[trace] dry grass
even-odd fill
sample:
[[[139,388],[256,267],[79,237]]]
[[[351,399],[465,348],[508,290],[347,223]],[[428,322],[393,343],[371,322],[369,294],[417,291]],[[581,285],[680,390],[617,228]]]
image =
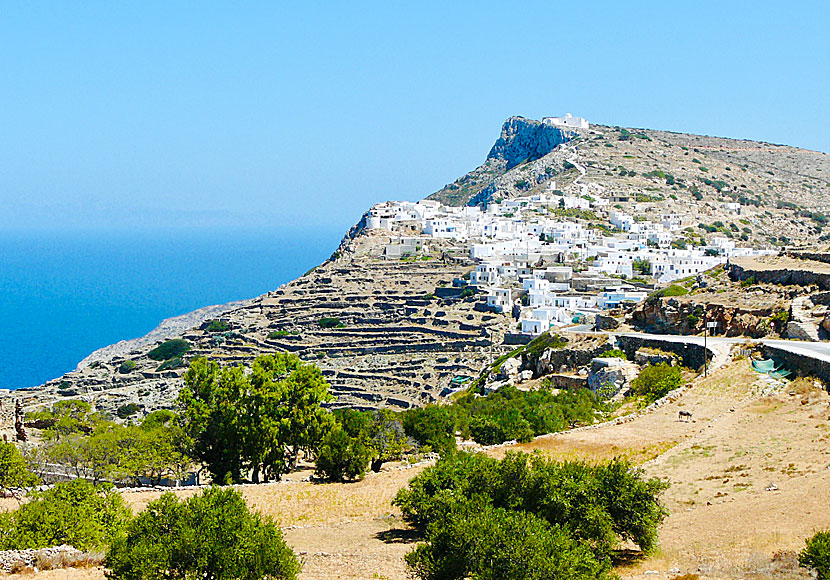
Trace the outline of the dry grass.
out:
[[[597,441],[592,437],[584,439],[569,437],[548,436],[538,438],[531,442],[492,450],[487,453],[497,457],[503,457],[507,451],[539,452],[548,457],[559,461],[580,460],[596,464],[615,458],[625,458],[637,465],[642,464],[655,458],[677,445],[677,441],[670,440],[651,443],[631,441],[616,443],[610,443]]]
[[[394,468],[377,474],[369,473],[362,481],[351,483],[320,484],[297,480],[303,473],[294,475],[295,480],[284,482],[255,486],[249,485],[237,487],[249,504],[262,513],[273,517],[279,526],[333,525],[345,522],[372,520],[398,513],[391,505],[394,494],[425,466],[415,466],[409,469]],[[154,491],[124,494],[126,501],[134,511],[140,511],[151,501],[158,498],[162,493]],[[175,492],[182,498],[196,492],[184,490]]]

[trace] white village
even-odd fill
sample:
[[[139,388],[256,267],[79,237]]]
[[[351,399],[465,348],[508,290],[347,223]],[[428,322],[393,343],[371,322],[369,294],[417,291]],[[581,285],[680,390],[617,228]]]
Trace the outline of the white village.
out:
[[[575,183],[573,192],[562,192],[553,181],[544,194],[491,201],[484,206],[446,206],[434,200],[382,202],[373,206],[364,219],[366,230],[386,233],[392,240],[384,249],[386,259],[412,259],[427,251],[431,239],[451,240],[464,246],[474,266],[467,279],[456,279],[453,284],[457,288],[471,287],[486,297],[486,308],[514,316],[518,333],[535,336],[554,328],[594,322],[600,312],[644,300],[655,287],[663,287],[728,262],[731,258],[775,254],[777,250],[740,247],[730,237],[713,237],[704,245],[690,247],[678,242],[680,232],[693,225],[690,214],[664,213],[657,222],[636,214],[637,203],[629,203],[629,214],[617,202],[636,199],[636,192],[606,194]],[[582,118],[569,116],[543,119],[544,124],[587,129],[589,123]],[[740,212],[740,204],[722,204],[725,212]]]

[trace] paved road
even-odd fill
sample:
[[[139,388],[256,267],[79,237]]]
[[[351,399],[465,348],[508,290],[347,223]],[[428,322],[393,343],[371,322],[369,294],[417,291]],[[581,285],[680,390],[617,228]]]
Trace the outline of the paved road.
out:
[[[716,336],[711,336],[706,339],[708,345],[735,344],[743,343],[748,341],[757,342],[786,351],[824,361],[830,363],[830,342],[813,342],[789,340],[763,339],[748,339],[744,337],[738,337],[732,338]],[[617,336],[630,336],[670,342],[678,342],[704,345],[704,336],[692,336],[638,333],[597,332],[594,334],[607,334]],[[590,332],[590,325],[579,325],[562,330],[569,332]]]
[[[763,339],[754,340],[743,337],[730,338],[726,337],[711,336],[707,338],[708,344],[740,344],[748,341],[757,342],[796,354],[803,355],[825,361],[830,362],[830,342],[813,342],[789,340]],[[704,345],[704,337],[700,336],[665,335],[642,333],[622,333],[621,335],[655,339],[670,342],[683,342]]]

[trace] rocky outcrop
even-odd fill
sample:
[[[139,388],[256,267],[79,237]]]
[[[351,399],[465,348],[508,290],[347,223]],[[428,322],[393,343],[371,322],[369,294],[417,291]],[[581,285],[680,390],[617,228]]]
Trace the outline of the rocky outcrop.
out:
[[[502,128],[500,136],[491,149],[487,157],[488,160],[493,159],[504,160],[506,164],[506,169],[510,169],[521,163],[540,159],[549,153],[555,148],[571,139],[574,134],[537,121],[518,116],[508,118]]]
[[[570,163],[561,145],[569,142],[578,135],[574,132],[565,131],[540,122],[520,117],[511,117],[504,123],[499,137],[482,165],[428,197],[448,205],[485,205],[495,198],[509,198],[538,193],[548,187],[552,179],[564,180],[571,168],[574,179],[578,173]]]
[[[549,348],[543,351],[538,357],[523,355],[522,369],[532,370],[534,379],[553,373],[575,369],[588,365],[596,357],[609,348],[607,337],[598,337],[591,342],[584,342],[577,347],[559,348]]]
[[[748,310],[741,308],[695,301],[685,297],[653,297],[648,299],[632,311],[629,319],[632,324],[649,332],[665,334],[696,334],[704,331],[704,320],[717,323],[716,334],[730,337],[741,336],[759,338],[775,334],[774,325],[769,321],[774,312],[774,305]]]

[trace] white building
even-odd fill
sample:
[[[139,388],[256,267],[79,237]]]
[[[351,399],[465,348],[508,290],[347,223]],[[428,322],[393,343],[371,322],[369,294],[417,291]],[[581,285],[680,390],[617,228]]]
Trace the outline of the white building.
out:
[[[611,211],[609,218],[610,223],[624,232],[628,232],[635,222],[634,218],[630,215],[623,212],[615,211]]]
[[[505,312],[510,310],[511,304],[511,291],[506,288],[492,288],[486,299],[487,306],[498,312]]]
[[[589,123],[586,119],[579,117],[574,117],[571,113],[567,113],[564,117],[544,117],[541,121],[545,124],[571,129],[589,129]]]

